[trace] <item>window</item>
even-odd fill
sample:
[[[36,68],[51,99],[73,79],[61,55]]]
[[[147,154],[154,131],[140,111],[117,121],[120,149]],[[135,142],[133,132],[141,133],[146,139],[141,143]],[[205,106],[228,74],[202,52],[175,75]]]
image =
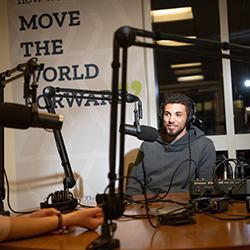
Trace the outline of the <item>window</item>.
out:
[[[244,61],[231,61],[232,83],[233,94],[234,112],[235,129],[235,133],[250,133],[250,50],[248,50],[249,56],[247,56],[248,62]],[[250,5],[250,1],[240,0],[235,1],[233,0],[228,0],[228,20],[230,36],[229,37],[231,43],[233,43],[250,46],[250,26],[249,19]],[[233,51],[231,54],[236,55]]]
[[[249,179],[250,175],[250,150],[237,150],[237,159],[243,163],[238,167],[238,170],[240,171],[235,171],[239,173],[236,175],[240,175],[240,177],[248,177]]]
[[[180,92],[189,96],[196,104],[197,116],[202,120],[204,132],[208,135],[217,135],[226,133],[225,117],[223,91],[223,83],[221,59],[217,57],[211,56],[210,51],[216,55],[218,54],[216,49],[205,49],[196,45],[189,45],[185,43],[177,43],[171,40],[159,41],[166,46],[167,50],[160,49],[154,51],[155,69],[155,73],[159,90],[159,98],[158,96],[159,107],[165,98],[174,93]],[[220,32],[218,2],[217,0],[201,1],[203,0],[194,0],[190,1],[184,0],[173,0],[169,1],[159,0],[151,0],[152,30],[156,32],[163,32],[169,34],[174,34],[189,38],[200,38],[220,41]],[[161,15],[164,10],[166,15]]]

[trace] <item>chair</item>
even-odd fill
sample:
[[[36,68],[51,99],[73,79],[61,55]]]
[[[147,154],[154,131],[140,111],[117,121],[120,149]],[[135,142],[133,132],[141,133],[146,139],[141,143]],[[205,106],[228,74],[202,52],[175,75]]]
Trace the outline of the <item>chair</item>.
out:
[[[132,170],[135,165],[136,158],[138,154],[139,150],[139,148],[134,148],[136,149],[133,149],[126,153],[124,157],[124,176],[129,177]],[[124,189],[126,188],[128,180],[128,178],[127,177],[124,181]]]

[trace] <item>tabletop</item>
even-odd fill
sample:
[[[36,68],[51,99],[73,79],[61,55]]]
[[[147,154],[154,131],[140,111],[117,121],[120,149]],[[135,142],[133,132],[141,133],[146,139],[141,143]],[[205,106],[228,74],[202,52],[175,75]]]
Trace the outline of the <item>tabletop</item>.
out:
[[[180,249],[212,250],[219,249],[250,249],[250,219],[241,219],[248,215],[245,202],[239,202],[230,204],[227,211],[216,214],[209,215],[202,213],[194,213],[195,224],[177,225],[161,225],[156,228],[151,226],[147,218],[140,218],[122,217],[115,221],[117,228],[114,234],[114,238],[119,240],[120,244],[120,249],[126,250],[169,249],[175,250]],[[0,249],[23,249],[38,249],[69,249],[73,250],[84,249],[94,240],[100,236],[101,227],[94,231],[90,231],[81,228],[77,228],[69,233],[61,235],[47,235],[21,240],[8,242],[0,244]],[[143,203],[127,205],[124,215],[140,215],[145,214],[145,206]],[[165,211],[170,210],[180,206],[170,202],[149,203],[151,211]],[[167,198],[177,201],[183,201],[187,198],[182,195],[174,195]],[[153,225],[157,225],[157,219],[153,217],[152,221]],[[214,215],[219,218],[211,217]]]

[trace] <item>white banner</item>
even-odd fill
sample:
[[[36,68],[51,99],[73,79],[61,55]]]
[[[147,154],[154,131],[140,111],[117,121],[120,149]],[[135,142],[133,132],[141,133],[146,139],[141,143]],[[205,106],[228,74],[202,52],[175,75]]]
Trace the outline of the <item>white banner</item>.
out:
[[[31,1],[23,0],[9,0],[8,5],[10,37],[11,63],[13,67],[34,57],[38,58],[38,63],[44,63],[44,69],[38,76],[37,102],[41,109],[45,107],[41,97],[43,89],[48,86],[89,90],[111,90],[113,33],[121,26],[127,25],[139,28],[143,28],[142,2],[138,0],[83,0],[35,0]],[[109,101],[97,100],[92,100],[91,97],[86,99],[68,97],[56,99],[56,114],[64,114],[62,133],[73,172],[77,183],[73,190],[74,194],[83,200],[94,200],[96,193],[102,193],[108,183],[109,154],[110,106]],[[18,200],[17,204],[19,209],[36,207],[52,192],[63,189],[63,182],[64,174],[59,155],[56,148],[53,133],[42,129],[32,128],[25,130],[15,130],[15,148]],[[146,107],[147,99],[146,78],[144,66],[144,53],[142,48],[129,48],[128,64],[127,87],[128,92],[139,97],[143,103],[143,121],[148,121]],[[19,103],[24,103],[24,82],[21,78],[12,83],[14,102]],[[134,138],[126,137],[126,152],[138,147],[140,141]],[[134,104],[127,104],[127,117],[126,123],[132,124],[134,120]]]

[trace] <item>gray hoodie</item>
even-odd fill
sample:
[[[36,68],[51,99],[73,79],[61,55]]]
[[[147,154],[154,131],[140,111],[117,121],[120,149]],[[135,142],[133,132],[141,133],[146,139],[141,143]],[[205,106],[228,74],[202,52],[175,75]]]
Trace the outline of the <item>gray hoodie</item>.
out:
[[[178,140],[172,143],[168,143],[164,142],[160,134],[156,142],[142,142],[139,153],[135,165],[132,170],[130,176],[134,177],[140,181],[144,186],[147,194],[155,194],[167,192],[187,192],[189,189],[189,184],[190,180],[199,178],[202,179],[211,180],[212,178],[213,167],[215,166],[216,158],[216,153],[214,145],[212,141],[204,135],[204,134],[199,128],[192,126],[185,135]],[[125,193],[128,195],[141,194],[142,190],[141,185],[134,178],[129,178],[127,187]]]

